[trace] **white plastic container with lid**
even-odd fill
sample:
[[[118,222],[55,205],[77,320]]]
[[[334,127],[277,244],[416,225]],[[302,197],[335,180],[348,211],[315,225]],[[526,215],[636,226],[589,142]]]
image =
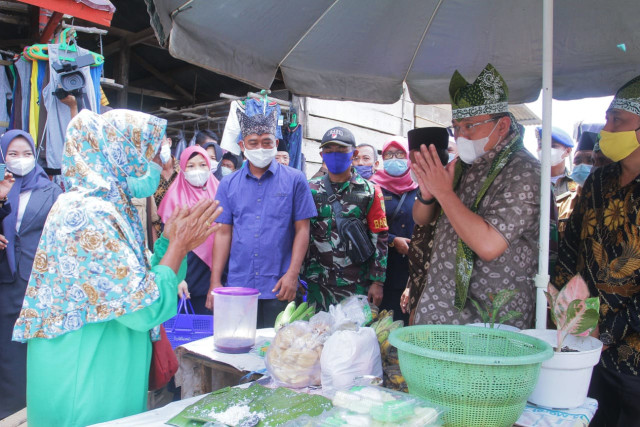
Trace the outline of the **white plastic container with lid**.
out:
[[[214,298],[214,346],[216,351],[227,353],[245,353],[251,350],[255,343],[258,302],[260,293],[257,289],[238,287],[221,287],[213,290]]]

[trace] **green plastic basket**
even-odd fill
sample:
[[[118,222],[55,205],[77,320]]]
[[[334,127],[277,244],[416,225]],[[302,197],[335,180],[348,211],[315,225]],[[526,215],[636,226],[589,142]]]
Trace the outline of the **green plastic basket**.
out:
[[[389,339],[391,344],[398,348],[400,369],[407,383],[410,392],[448,409],[443,416],[446,426],[475,427],[489,427],[512,426],[523,412],[527,398],[535,387],[542,362],[552,357],[553,353],[551,346],[539,339],[514,332],[468,326],[440,325],[422,325],[402,328],[392,332]]]

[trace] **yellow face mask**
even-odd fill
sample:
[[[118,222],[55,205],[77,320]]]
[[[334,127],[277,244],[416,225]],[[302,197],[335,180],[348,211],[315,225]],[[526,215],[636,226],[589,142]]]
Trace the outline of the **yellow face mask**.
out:
[[[635,132],[640,129],[640,127],[634,131],[614,132],[600,131],[600,139],[599,143],[603,154],[614,162],[620,161],[627,157],[640,146]]]

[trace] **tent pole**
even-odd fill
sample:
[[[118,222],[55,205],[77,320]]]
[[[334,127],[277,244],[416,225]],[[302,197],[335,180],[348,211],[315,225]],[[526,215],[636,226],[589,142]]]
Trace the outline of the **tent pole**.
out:
[[[536,290],[536,329],[546,329],[547,311],[547,301],[544,294],[550,279],[549,274],[549,250],[551,195],[551,184],[550,180],[551,174],[550,156],[551,142],[553,74],[553,0],[543,0],[543,27],[542,94],[543,98],[542,109],[541,172],[541,184],[539,248],[539,270],[535,280]]]

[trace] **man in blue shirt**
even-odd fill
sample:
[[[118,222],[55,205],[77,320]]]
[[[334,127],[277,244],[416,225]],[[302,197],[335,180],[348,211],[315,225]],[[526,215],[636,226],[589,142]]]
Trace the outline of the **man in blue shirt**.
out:
[[[275,161],[277,142],[275,137],[277,118],[276,113],[266,116],[259,114],[249,117],[238,111],[243,140],[239,143],[248,161],[241,169],[223,178],[216,195],[224,212],[216,220],[223,226],[217,231],[214,245],[210,291],[207,301],[207,307],[213,310],[213,289],[222,286],[221,277],[228,259],[229,267],[226,285],[252,288],[260,290],[260,299],[258,307],[258,327],[272,327],[279,312],[295,297],[298,286],[298,275],[309,244],[310,218],[316,216],[317,212],[306,178],[302,172],[282,165]]]

